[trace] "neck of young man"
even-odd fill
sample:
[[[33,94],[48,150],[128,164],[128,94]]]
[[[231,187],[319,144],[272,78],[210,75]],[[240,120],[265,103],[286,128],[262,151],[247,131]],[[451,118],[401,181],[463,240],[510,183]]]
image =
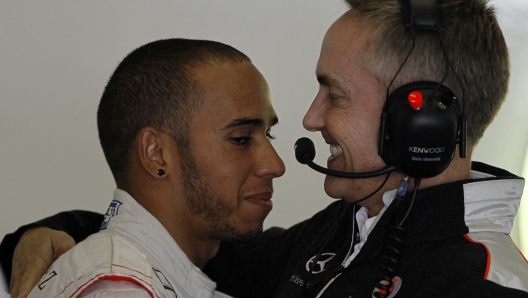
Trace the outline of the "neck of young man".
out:
[[[183,192],[179,192],[173,185],[152,185],[137,187],[142,183],[137,183],[136,186],[126,190],[133,198],[158,220],[172,237],[177,244],[195,266],[202,269],[208,261],[216,255],[219,249],[220,241],[207,235],[207,225],[201,217],[193,215],[189,209],[184,196]]]

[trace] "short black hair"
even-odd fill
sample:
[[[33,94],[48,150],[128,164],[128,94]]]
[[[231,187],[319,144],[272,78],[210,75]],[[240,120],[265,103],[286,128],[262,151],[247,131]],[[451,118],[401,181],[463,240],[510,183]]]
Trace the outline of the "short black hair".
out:
[[[130,163],[130,149],[137,134],[143,127],[150,126],[170,134],[177,142],[179,146],[187,146],[189,141],[190,119],[196,109],[202,101],[203,93],[198,82],[193,78],[192,69],[201,65],[243,62],[251,62],[247,56],[231,46],[216,41],[173,38],[155,41],[137,48],[125,57],[115,70],[104,90],[97,113],[97,122],[100,141],[104,154],[118,187],[127,183]]]

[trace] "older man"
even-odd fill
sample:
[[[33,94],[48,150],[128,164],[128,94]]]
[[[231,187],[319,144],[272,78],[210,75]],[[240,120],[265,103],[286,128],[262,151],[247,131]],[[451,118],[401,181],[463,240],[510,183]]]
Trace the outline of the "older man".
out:
[[[528,265],[508,236],[525,181],[504,170],[471,161],[472,151],[504,101],[509,79],[508,51],[493,9],[483,0],[408,1],[386,0],[348,0],[349,10],[332,25],[325,36],[316,72],[320,89],[304,119],[304,127],[310,131],[319,131],[330,147],[328,167],[335,172],[325,178],[325,191],[332,197],[341,199],[307,220],[287,230],[276,228],[266,231],[255,241],[244,245],[223,243],[218,255],[207,264],[205,271],[227,294],[243,297],[528,297]],[[359,180],[334,177],[336,172],[372,172],[388,167],[397,169],[392,175],[380,175]]]

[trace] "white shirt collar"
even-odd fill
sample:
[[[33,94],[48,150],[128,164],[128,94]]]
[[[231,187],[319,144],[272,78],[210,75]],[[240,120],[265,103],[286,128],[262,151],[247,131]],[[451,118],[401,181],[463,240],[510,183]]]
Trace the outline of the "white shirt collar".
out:
[[[113,209],[113,214],[104,216],[107,223],[107,230],[125,237],[130,240],[135,244],[149,256],[149,262],[158,269],[166,273],[171,280],[172,284],[184,289],[191,297],[202,297],[204,294],[213,292],[217,285],[205,275],[199,268],[194,265],[159,221],[126,192],[117,188],[114,192]]]

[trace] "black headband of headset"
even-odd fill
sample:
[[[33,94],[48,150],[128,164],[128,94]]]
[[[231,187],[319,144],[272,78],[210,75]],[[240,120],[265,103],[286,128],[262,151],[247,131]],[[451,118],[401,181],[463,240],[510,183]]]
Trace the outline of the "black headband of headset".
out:
[[[443,29],[443,15],[441,7],[441,0],[402,0],[401,3],[404,18],[407,26],[413,29],[428,30],[434,30]]]

